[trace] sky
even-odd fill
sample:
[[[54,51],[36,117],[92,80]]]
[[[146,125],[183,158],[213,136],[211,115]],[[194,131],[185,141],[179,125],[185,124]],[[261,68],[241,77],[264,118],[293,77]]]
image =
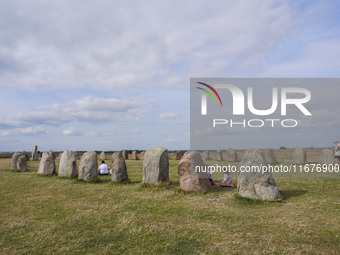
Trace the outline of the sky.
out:
[[[0,151],[32,150],[33,146],[38,145],[40,151],[87,150],[109,150],[136,149],[143,150],[162,145],[170,150],[190,149],[190,78],[212,77],[233,78],[284,77],[328,78],[340,77],[340,5],[339,1],[283,1],[279,0],[219,1],[135,1],[86,0],[82,1],[5,0],[0,4]],[[319,147],[328,145],[331,138],[326,133],[324,139],[320,139],[312,146]],[[301,146],[311,145],[307,142]]]

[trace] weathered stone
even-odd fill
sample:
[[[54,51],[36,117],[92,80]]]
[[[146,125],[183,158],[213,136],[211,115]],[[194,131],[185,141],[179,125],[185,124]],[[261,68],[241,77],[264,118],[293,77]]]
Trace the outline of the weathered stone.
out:
[[[320,163],[330,165],[328,164],[333,164],[335,160],[334,155],[334,151],[331,149],[322,149],[320,156]]]
[[[58,175],[60,177],[76,177],[77,175],[77,169],[76,156],[75,152],[67,150],[63,152],[61,157],[60,159]]]
[[[243,170],[245,170],[245,167],[252,167],[256,166],[260,168],[268,165],[263,154],[260,150],[248,150],[245,154],[242,160],[240,170],[238,174],[237,191],[239,195],[249,198],[253,199],[268,200],[274,200],[279,198],[280,196],[276,183],[273,177],[271,172],[262,172],[262,168],[258,171],[241,171],[243,166]]]
[[[102,160],[106,160],[106,155],[104,151],[103,150],[100,154],[99,159]]]
[[[25,155],[22,155],[18,158],[16,168],[22,172],[26,172],[28,170],[27,167],[27,159]]]
[[[51,150],[50,149],[48,153],[53,156],[54,159],[56,159],[55,152]]]
[[[111,176],[112,181],[117,182],[126,181],[128,180],[128,176],[127,171],[125,160],[122,154],[122,152],[117,152],[117,154],[115,154],[114,160],[112,166],[112,178]]]
[[[293,162],[291,163],[296,164],[302,164],[306,163],[307,156],[306,153],[303,148],[298,148],[294,150],[293,155]]]
[[[62,152],[60,152],[58,156],[59,161],[60,160],[62,156]]]
[[[26,161],[30,161],[29,153],[25,151],[22,151],[22,156],[23,154],[26,158]]]
[[[140,154],[140,159],[144,159],[145,151],[142,151]]]
[[[17,168],[17,162],[20,156],[22,156],[22,153],[20,152],[15,152],[12,156],[11,162],[11,166],[10,169],[12,170],[16,170]]]
[[[56,172],[56,167],[54,158],[50,153],[46,152],[44,152],[41,159],[38,170],[38,174],[45,175],[50,175]]]
[[[231,148],[230,147],[227,151],[227,161],[232,162],[236,162],[238,160],[237,155],[237,151]]]
[[[178,169],[178,173],[180,176],[180,189],[188,191],[196,191],[200,190],[211,191],[212,187],[209,178],[208,174],[205,170],[203,171],[195,171],[195,167],[198,166],[202,169],[206,167],[201,157],[199,152],[195,151],[187,151],[183,156],[179,162]]]
[[[32,161],[38,161],[39,159],[38,151],[38,147],[36,144],[34,148],[33,147],[31,158],[32,156]]]
[[[86,181],[96,180],[98,175],[97,170],[98,170],[98,166],[97,155],[95,151],[89,151],[85,153],[84,153],[82,157],[80,162],[78,179],[82,179]]]
[[[166,148],[162,147],[156,147],[151,149],[150,149],[145,152],[143,163],[143,182],[146,183],[152,184],[156,184],[162,181],[168,181],[169,179],[169,160],[168,151]]]
[[[222,161],[223,159],[222,151],[221,150],[217,150],[216,153],[215,159],[218,161]]]
[[[132,159],[134,160],[138,160],[138,156],[136,151],[133,151],[132,154]]]
[[[183,157],[184,153],[181,149],[180,151],[177,151],[175,155],[175,160],[179,160]]]
[[[268,164],[277,164],[278,162],[274,153],[273,149],[268,148],[266,149],[265,149],[262,151],[264,155],[265,159]]]
[[[125,160],[128,159],[128,151],[126,150],[124,150],[123,149],[122,154]]]
[[[207,151],[204,151],[202,155],[202,159],[205,161],[206,160],[211,160],[209,156],[209,151],[205,150]]]

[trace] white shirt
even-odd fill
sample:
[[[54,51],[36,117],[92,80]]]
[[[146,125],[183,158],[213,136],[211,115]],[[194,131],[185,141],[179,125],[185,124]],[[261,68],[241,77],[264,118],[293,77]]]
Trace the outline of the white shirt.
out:
[[[101,164],[98,169],[99,170],[101,174],[108,174],[108,165],[104,163],[105,164]]]

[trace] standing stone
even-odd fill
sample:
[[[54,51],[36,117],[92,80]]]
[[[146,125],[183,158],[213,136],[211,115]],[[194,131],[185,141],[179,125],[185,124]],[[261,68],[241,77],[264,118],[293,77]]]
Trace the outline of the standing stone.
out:
[[[58,156],[59,161],[60,160],[62,156],[62,152],[60,152]]]
[[[26,172],[27,170],[27,159],[25,155],[22,155],[18,158],[16,168],[22,172]]]
[[[125,160],[128,159],[128,151],[126,150],[124,150],[123,149],[122,154]]]
[[[202,159],[205,161],[206,160],[211,160],[209,156],[209,151],[205,150],[207,151],[204,151],[202,155]]]
[[[277,164],[278,162],[274,153],[273,149],[267,148],[269,149],[265,149],[262,151],[264,155],[266,162],[270,164]]]
[[[140,154],[140,159],[144,159],[145,151],[142,151]]]
[[[162,181],[168,181],[169,179],[169,160],[168,151],[166,148],[162,147],[156,147],[151,149],[150,149],[145,152],[143,164],[143,182],[146,183],[152,184],[156,184]]]
[[[22,155],[24,155],[26,157],[26,161],[30,161],[30,158],[28,152],[24,151],[23,150]]]
[[[212,189],[211,183],[208,174],[205,170],[205,165],[201,156],[199,152],[195,151],[187,151],[183,156],[179,162],[178,169],[178,173],[180,176],[180,189],[188,191],[196,191],[200,190],[211,191]],[[204,169],[204,171],[195,171],[197,165],[200,169]]]
[[[274,200],[279,198],[280,196],[276,183],[273,177],[271,172],[262,172],[262,168],[260,171],[245,171],[241,172],[242,167],[250,167],[259,166],[257,167],[268,166],[268,165],[263,154],[260,150],[248,150],[245,154],[242,160],[240,170],[238,174],[237,191],[239,195],[249,198],[253,199],[268,200]]]
[[[44,152],[41,159],[38,170],[38,174],[45,175],[51,175],[56,172],[56,167],[54,158],[50,153],[46,152]]]
[[[32,151],[32,161],[38,161],[39,159],[38,151],[38,147],[36,144],[34,148]]]
[[[182,150],[178,151],[177,151],[175,155],[175,160],[180,160],[183,156],[184,154]]]
[[[237,151],[231,148],[230,147],[227,151],[227,161],[232,162],[236,162],[238,160],[237,155]]]
[[[128,176],[127,171],[125,160],[122,154],[122,152],[117,152],[117,155],[116,153],[115,158],[112,165],[112,178],[111,176],[112,181],[117,182],[126,181],[128,180]]]
[[[79,174],[78,179],[83,179],[84,181],[88,181],[95,180],[97,179],[98,172],[97,174],[98,166],[97,155],[95,151],[89,151],[84,153],[81,159],[79,169]]]
[[[306,163],[306,159],[307,157],[306,153],[303,148],[298,148],[294,150],[293,155],[293,164],[302,164]]]
[[[334,151],[331,149],[322,149],[320,156],[320,163],[330,165],[328,164],[333,164],[335,159],[334,156]]]
[[[61,157],[60,159],[58,175],[60,177],[76,177],[77,175],[77,169],[76,156],[75,152],[67,150],[63,152]]]
[[[55,152],[51,150],[50,149],[48,153],[53,156],[54,159],[56,159]]]
[[[114,162],[119,155],[119,153],[122,153],[120,152],[114,152],[112,155],[111,159],[112,163]]]
[[[218,161],[222,161],[223,159],[222,151],[221,150],[217,150],[216,153],[216,160]]]
[[[20,152],[15,152],[12,156],[11,162],[11,166],[10,169],[12,170],[16,170],[17,168],[17,162],[20,156],[22,156],[22,153]]]
[[[79,154],[78,152],[75,152],[76,158],[78,161],[80,159]]]
[[[138,156],[136,151],[133,151],[132,154],[132,159],[134,160],[138,160]]]
[[[106,160],[106,155],[104,151],[103,150],[100,154],[99,159],[102,160]]]

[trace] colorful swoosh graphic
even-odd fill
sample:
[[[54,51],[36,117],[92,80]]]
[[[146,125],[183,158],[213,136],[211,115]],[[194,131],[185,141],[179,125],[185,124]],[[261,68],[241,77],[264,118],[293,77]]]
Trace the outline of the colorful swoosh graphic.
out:
[[[214,93],[218,98],[221,105],[222,107],[222,102],[220,97],[216,90],[211,86],[207,84],[200,82],[195,82],[202,85],[203,85],[207,87],[214,92]],[[209,94],[215,103],[215,105],[217,105],[216,101],[214,97],[208,90],[198,87],[197,88],[202,90]]]

